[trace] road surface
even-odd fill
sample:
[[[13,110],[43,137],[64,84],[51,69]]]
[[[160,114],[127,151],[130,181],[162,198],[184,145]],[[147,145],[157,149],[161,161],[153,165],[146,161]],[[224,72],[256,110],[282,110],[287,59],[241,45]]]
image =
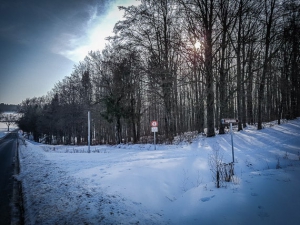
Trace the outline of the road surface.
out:
[[[12,175],[14,174],[14,165],[15,159],[14,159],[16,151],[17,145],[17,137],[18,137],[16,132],[9,134],[0,140],[0,225],[11,225],[11,210],[10,203],[12,198],[13,190],[13,179]]]

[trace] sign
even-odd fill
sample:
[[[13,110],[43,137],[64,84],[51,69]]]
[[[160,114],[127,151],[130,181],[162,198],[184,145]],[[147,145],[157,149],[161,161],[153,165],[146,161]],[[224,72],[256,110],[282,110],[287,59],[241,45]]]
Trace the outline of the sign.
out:
[[[238,123],[238,120],[237,119],[233,119],[227,118],[225,119],[221,119],[222,124]]]
[[[154,134],[154,148],[156,151],[156,135],[155,135],[157,131],[158,133],[158,122],[154,120],[152,121],[151,122],[151,130]]]
[[[158,127],[158,122],[154,120],[154,121],[151,122],[151,127]]]
[[[151,127],[151,132],[158,132],[158,127]]]
[[[225,125],[230,125],[231,140],[232,148],[232,163],[234,163],[234,151],[233,136],[232,125],[235,124],[237,124],[239,122],[238,119],[226,118],[225,119],[221,119],[221,123]]]

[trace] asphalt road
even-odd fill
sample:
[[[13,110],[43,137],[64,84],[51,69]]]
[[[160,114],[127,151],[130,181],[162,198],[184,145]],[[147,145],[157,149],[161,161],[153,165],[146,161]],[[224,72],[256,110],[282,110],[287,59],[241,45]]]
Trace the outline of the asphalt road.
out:
[[[11,210],[10,203],[12,198],[13,190],[13,179],[12,175],[14,174],[14,159],[16,151],[17,145],[17,133],[11,133],[6,136],[0,140],[0,225],[11,225]]]

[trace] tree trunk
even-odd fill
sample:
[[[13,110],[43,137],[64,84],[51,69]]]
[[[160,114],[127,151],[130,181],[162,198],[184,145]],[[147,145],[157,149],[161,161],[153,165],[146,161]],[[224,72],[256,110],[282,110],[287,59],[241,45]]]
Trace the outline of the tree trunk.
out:
[[[121,136],[121,124],[120,117],[118,117],[116,118],[115,131],[115,138],[116,144],[121,144],[122,139]]]
[[[247,118],[248,124],[252,124],[251,125],[254,123],[253,114],[253,100],[252,96],[253,84],[253,75],[252,66],[254,62],[253,55],[253,44],[255,43],[251,43],[249,47],[248,56],[249,54],[248,72],[247,92]]]
[[[213,58],[212,53],[212,32],[211,27],[208,29],[206,29],[207,35],[205,53],[205,62],[206,82],[207,102],[207,137],[210,137],[215,136],[214,115],[214,87],[213,70],[213,66],[212,62]]]
[[[237,46],[236,50],[237,62],[237,104],[238,124],[238,131],[243,130],[242,125],[242,116],[243,112],[242,107],[242,83],[241,79],[242,75],[241,64],[241,50],[242,40],[241,36],[242,28],[242,10],[243,10],[242,6],[243,2],[242,1],[240,2],[241,6],[239,8],[239,14],[238,12],[239,17],[238,22],[238,29]]]
[[[269,56],[269,52],[271,40],[271,30],[273,22],[273,13],[275,5],[276,0],[272,0],[270,8],[270,15],[265,15],[266,17],[266,32],[264,46],[265,48],[263,64],[263,69],[259,85],[258,96],[258,108],[257,117],[258,123],[257,128],[258,130],[262,129],[262,118],[263,120],[262,110],[264,99],[265,85],[267,73],[269,72],[269,67],[270,61]],[[265,5],[265,9],[269,6]]]

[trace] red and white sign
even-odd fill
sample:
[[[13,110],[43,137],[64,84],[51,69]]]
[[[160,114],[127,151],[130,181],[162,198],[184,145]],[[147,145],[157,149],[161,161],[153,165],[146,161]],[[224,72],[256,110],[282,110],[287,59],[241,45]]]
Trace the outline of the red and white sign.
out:
[[[154,120],[155,121],[151,121],[151,127],[158,127],[158,122]]]

